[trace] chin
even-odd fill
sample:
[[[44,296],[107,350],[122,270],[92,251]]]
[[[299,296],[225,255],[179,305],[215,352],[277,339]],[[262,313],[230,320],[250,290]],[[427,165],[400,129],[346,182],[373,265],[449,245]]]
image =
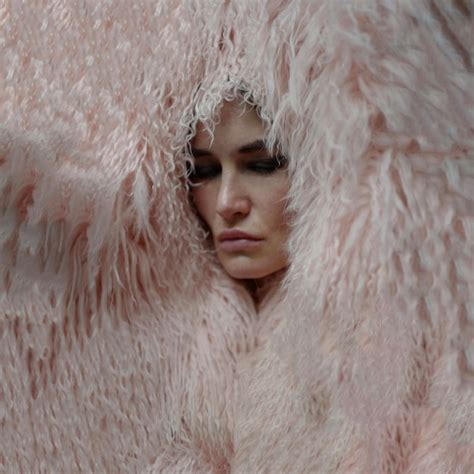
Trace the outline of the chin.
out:
[[[229,275],[230,276],[235,279],[243,279],[241,280],[248,279],[257,279],[262,278],[270,274],[266,272],[246,271],[230,271],[226,270]]]
[[[239,264],[227,263],[225,264],[221,262],[224,269],[232,278],[237,279],[258,279],[263,278],[279,270],[282,267],[277,267],[276,269],[274,265],[259,265],[253,262],[250,264]]]

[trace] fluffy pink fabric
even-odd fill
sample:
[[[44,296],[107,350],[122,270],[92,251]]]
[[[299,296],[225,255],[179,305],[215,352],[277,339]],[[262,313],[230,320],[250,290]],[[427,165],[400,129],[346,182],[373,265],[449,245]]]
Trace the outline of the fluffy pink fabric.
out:
[[[469,0],[264,0],[256,2],[206,0],[111,2],[51,0],[23,2],[9,0],[0,6],[0,472],[269,472],[467,474],[474,472],[474,315],[473,311],[474,157],[473,1]],[[242,86],[251,91],[269,125],[269,141],[278,139],[290,158],[293,231],[289,244],[292,263],[285,281],[287,316],[253,355],[256,313],[248,295],[225,275],[205,245],[205,236],[188,204],[184,176],[187,157],[182,151],[196,119],[208,120],[224,97],[233,97]],[[240,395],[241,408],[234,406],[238,369],[250,390]],[[245,352],[256,359],[239,369],[238,360]]]

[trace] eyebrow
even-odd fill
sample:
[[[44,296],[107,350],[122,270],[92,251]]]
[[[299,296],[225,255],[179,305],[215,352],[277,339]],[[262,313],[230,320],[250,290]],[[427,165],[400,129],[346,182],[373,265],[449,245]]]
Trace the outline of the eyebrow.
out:
[[[264,141],[260,139],[253,142],[245,145],[239,148],[238,152],[243,154],[256,152],[257,151],[262,151],[266,149],[266,145]]]
[[[238,148],[238,153],[243,154],[248,154],[253,153],[258,151],[262,151],[266,150],[266,145],[264,141],[260,139],[242,146]],[[197,158],[207,156],[212,156],[212,154],[209,150],[196,148],[192,147],[191,152],[194,158]]]

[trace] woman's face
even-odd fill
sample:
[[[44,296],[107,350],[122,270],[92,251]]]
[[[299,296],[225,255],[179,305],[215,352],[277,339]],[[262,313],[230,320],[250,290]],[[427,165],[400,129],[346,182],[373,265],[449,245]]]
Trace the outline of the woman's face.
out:
[[[220,112],[219,122],[216,126],[213,139],[200,123],[197,128],[197,132],[192,142],[192,151],[195,162],[195,171],[191,177],[193,199],[198,212],[210,229],[219,260],[229,275],[237,279],[255,279],[267,276],[288,266],[286,246],[289,231],[284,212],[289,183],[285,159],[268,151],[264,144],[264,125],[254,109],[237,101],[224,103]]]

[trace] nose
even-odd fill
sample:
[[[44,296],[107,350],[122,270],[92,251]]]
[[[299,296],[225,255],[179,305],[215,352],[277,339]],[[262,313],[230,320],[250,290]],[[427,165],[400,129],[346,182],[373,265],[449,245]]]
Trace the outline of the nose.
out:
[[[249,214],[251,207],[251,201],[245,186],[241,183],[236,176],[222,174],[216,209],[217,213],[226,221],[230,221],[244,217]]]

